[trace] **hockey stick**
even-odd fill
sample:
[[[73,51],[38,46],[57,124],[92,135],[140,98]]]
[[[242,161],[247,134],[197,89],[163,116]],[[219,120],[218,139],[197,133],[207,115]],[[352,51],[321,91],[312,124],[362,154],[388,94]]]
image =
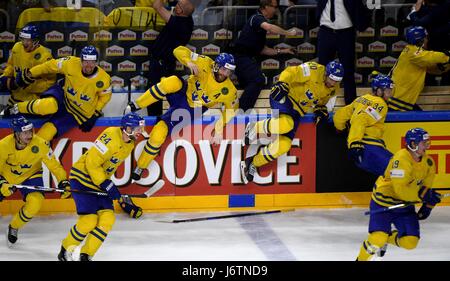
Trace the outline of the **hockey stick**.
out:
[[[269,214],[285,212],[293,211],[296,209],[285,209],[283,210],[279,209],[281,210],[276,210],[260,212],[245,213],[217,216],[207,217],[195,218],[187,219],[173,220],[169,222],[173,223],[192,222],[199,221],[212,220],[230,218],[235,217],[254,216],[258,215]]]
[[[76,190],[72,189],[68,190],[39,186],[17,185],[13,185],[17,188],[21,189],[25,189],[48,192],[56,192],[63,193],[67,191],[70,192],[85,194],[88,194],[100,196],[107,196],[109,195],[105,192],[101,192],[92,190],[93,191]],[[147,198],[151,196],[161,189],[164,185],[165,184],[164,180],[160,179],[151,187],[148,190],[141,194],[122,194],[123,197],[140,198]]]
[[[401,208],[416,204],[423,203],[419,201],[413,201],[415,202],[410,202],[399,204],[393,206],[387,207],[380,209],[372,211],[367,211],[363,214],[366,215],[371,215],[381,213],[394,209]],[[442,193],[441,198],[450,197],[450,193],[446,193],[448,194],[443,194]]]

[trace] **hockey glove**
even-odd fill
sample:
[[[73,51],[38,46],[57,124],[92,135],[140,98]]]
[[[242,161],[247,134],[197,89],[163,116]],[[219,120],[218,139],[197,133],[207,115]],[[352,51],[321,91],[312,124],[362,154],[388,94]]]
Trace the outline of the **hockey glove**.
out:
[[[328,111],[326,106],[318,106],[314,111],[314,118],[315,124],[317,124],[322,120],[327,120],[329,115]]]
[[[15,81],[14,77],[0,76],[0,91],[12,91],[17,89],[18,87]]]
[[[143,211],[141,210],[143,209],[136,205],[134,203],[129,196],[122,196],[118,201],[120,206],[123,210],[125,212],[129,214],[129,216],[136,219],[142,216]]]
[[[275,101],[279,102],[285,97],[289,94],[289,86],[287,83],[279,81],[272,86],[271,91],[271,98]]]
[[[0,176],[0,202],[6,197],[10,196],[18,189],[13,185],[9,184],[4,178]]]
[[[431,207],[433,206],[433,207],[437,204],[441,202],[441,195],[434,190],[433,189],[422,186],[419,190],[418,196],[422,201],[424,203]]]
[[[65,199],[70,198],[71,194],[71,192],[69,191],[71,188],[70,184],[68,180],[62,180],[58,185],[58,189],[64,190],[65,192],[61,194],[60,198],[63,199]]]
[[[16,75],[16,83],[18,87],[22,87],[25,88],[34,82],[35,80],[32,76],[30,70],[29,72],[29,68],[24,68],[23,71],[21,69],[17,70]]]
[[[121,195],[118,189],[115,185],[111,180],[107,179],[107,180],[100,184],[101,189],[107,192],[110,199],[113,200],[119,200],[121,197]]]
[[[423,204],[417,213],[417,216],[418,220],[424,220],[429,217],[433,208],[426,204]]]
[[[132,180],[133,180],[137,181],[141,179],[143,171],[144,170],[138,167],[136,167],[134,171],[133,171],[131,176]]]
[[[102,113],[96,110],[94,114],[87,120],[83,123],[79,125],[79,129],[80,128],[82,132],[87,132],[91,131],[91,130],[94,126],[98,118],[102,116]]]
[[[351,159],[357,163],[361,163],[362,161],[363,156],[364,152],[364,143],[358,141],[354,141],[356,142],[351,143],[349,149],[349,155]]]

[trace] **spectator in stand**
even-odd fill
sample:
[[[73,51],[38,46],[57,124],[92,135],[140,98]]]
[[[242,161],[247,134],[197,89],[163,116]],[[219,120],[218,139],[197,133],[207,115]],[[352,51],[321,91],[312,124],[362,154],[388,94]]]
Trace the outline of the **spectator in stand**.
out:
[[[320,27],[318,35],[318,54],[319,64],[325,65],[335,59],[336,52],[339,60],[343,65],[344,69],[344,94],[345,102],[348,106],[356,97],[356,86],[354,77],[355,67],[355,52],[356,30],[363,31],[369,26],[368,18],[370,18],[367,14],[368,9],[362,4],[367,1],[359,0],[317,0],[316,18],[320,23]]]

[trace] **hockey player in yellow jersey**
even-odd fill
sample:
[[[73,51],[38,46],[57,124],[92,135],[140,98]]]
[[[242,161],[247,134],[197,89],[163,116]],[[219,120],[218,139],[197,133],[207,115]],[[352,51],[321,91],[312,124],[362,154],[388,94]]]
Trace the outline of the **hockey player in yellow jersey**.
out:
[[[427,43],[427,31],[422,27],[416,26],[407,30],[406,39],[408,44],[401,53],[395,66],[393,67],[391,76],[395,84],[393,96],[389,101],[389,109],[394,110],[401,111],[422,110],[416,103],[418,98],[424,87],[426,74],[437,66],[444,68],[444,64],[449,64],[450,53],[446,53],[425,50]]]
[[[342,64],[333,60],[325,66],[312,62],[304,63],[298,66],[287,67],[280,75],[279,81],[272,87],[270,97],[270,103],[273,117],[257,122],[249,122],[246,127],[244,144],[251,144],[257,141],[259,134],[276,134],[277,136],[274,141],[267,145],[260,148],[258,153],[254,156],[249,157],[241,162],[241,173],[245,183],[252,182],[257,168],[267,164],[290,150],[291,144],[296,132],[302,116],[309,112],[314,112],[314,116],[316,123],[323,119],[328,119],[328,111],[326,105],[330,98],[336,95],[339,88],[339,83],[343,79],[344,71]]]
[[[365,261],[384,256],[388,244],[410,250],[417,247],[420,237],[420,231],[419,220],[424,220],[429,216],[434,206],[440,202],[441,195],[431,188],[434,180],[436,167],[432,158],[425,153],[430,146],[430,138],[427,132],[421,128],[409,129],[405,136],[406,148],[400,150],[392,157],[384,174],[377,179],[372,195],[370,206],[369,235],[361,247],[357,260]],[[393,208],[389,210],[385,207],[391,207],[400,204],[406,204],[404,208]],[[423,203],[416,215],[414,203]],[[396,229],[390,229],[393,223]]]
[[[77,126],[84,132],[90,131],[95,124],[96,120],[102,115],[102,110],[111,98],[110,76],[98,65],[99,56],[94,46],[86,46],[81,51],[81,58],[70,56],[55,60],[51,60],[45,63],[23,71],[16,79],[18,85],[27,85],[32,82],[36,78],[45,75],[53,73],[63,74],[65,77],[63,86],[56,84],[42,94],[40,99],[23,102],[17,104],[16,111],[22,113],[41,115],[51,115],[49,121],[43,125],[37,134],[48,141],[52,140],[55,136],[60,136],[70,129]]]
[[[237,94],[237,90],[229,78],[232,72],[235,68],[233,55],[222,53],[214,60],[208,57],[194,53],[184,46],[179,46],[173,52],[176,59],[189,68],[193,74],[185,81],[176,76],[171,76],[166,78],[162,78],[160,82],[153,86],[142,95],[135,101],[130,103],[127,110],[135,111],[140,108],[144,108],[153,103],[166,97],[170,105],[170,109],[166,113],[159,117],[160,121],[154,126],[142,153],[138,160],[136,168],[132,176],[134,180],[139,180],[143,171],[157,155],[167,136],[177,124],[187,125],[192,121],[196,112],[201,113],[218,104],[223,104],[222,114],[219,119],[215,124],[215,128],[213,134],[213,141],[217,142],[222,138],[224,126],[235,116]],[[178,117],[172,119],[175,114],[182,111],[190,113],[190,120],[178,119]]]
[[[383,175],[389,161],[392,156],[391,152],[387,150],[383,139],[384,129],[384,124],[388,109],[387,102],[392,95],[392,89],[395,87],[392,81],[388,76],[381,74],[376,74],[371,83],[372,90],[372,94],[367,94],[359,97],[349,105],[339,109],[335,113],[333,117],[334,125],[338,131],[344,131],[350,125],[347,141],[349,157],[353,160],[357,167],[376,175]]]
[[[17,86],[15,79],[16,74],[18,71],[38,65],[52,59],[51,51],[39,44],[39,32],[36,26],[32,24],[30,24],[21,29],[19,35],[20,41],[14,44],[7,62],[6,67],[0,79],[0,91],[10,91],[11,95],[8,103],[9,107],[4,111],[7,112],[15,103],[35,99],[42,93],[55,83],[56,79],[56,75],[54,74],[43,75],[28,86],[22,88]]]
[[[117,169],[121,164],[131,153],[135,146],[136,140],[143,132],[145,125],[144,119],[135,113],[128,113],[121,119],[121,127],[110,127],[104,130],[94,142],[94,146],[84,153],[76,163],[74,163],[70,173],[70,181],[73,190],[81,191],[90,191],[94,190],[107,192],[108,196],[101,196],[77,192],[72,192],[79,218],[77,222],[70,230],[67,236],[62,242],[61,250],[57,258],[62,261],[72,260],[73,249],[85,241],[81,249],[80,260],[85,261],[91,260],[106,238],[115,221],[113,200],[121,200],[121,195],[118,189],[114,184],[111,179]],[[137,217],[142,214],[142,210],[136,207],[133,211]]]
[[[43,186],[42,172],[42,164],[43,162],[58,181],[58,188],[67,189],[70,187],[65,170],[54,156],[47,142],[33,133],[33,125],[24,116],[16,116],[11,123],[14,133],[3,138],[0,142],[0,202],[5,197],[10,196],[15,190],[15,185]],[[18,240],[18,231],[38,213],[41,208],[44,198],[43,192],[34,190],[24,189],[20,189],[23,199],[25,203],[11,221],[8,228],[7,241],[10,247]]]

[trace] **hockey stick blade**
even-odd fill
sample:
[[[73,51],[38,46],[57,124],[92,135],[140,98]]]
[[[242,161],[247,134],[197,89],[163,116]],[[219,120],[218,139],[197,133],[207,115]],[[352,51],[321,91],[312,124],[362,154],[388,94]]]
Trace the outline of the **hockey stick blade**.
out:
[[[150,188],[145,192],[141,194],[137,194],[131,195],[133,194],[127,195],[127,196],[135,198],[147,198],[151,196],[164,187],[165,183],[165,181],[161,179],[160,179]]]

